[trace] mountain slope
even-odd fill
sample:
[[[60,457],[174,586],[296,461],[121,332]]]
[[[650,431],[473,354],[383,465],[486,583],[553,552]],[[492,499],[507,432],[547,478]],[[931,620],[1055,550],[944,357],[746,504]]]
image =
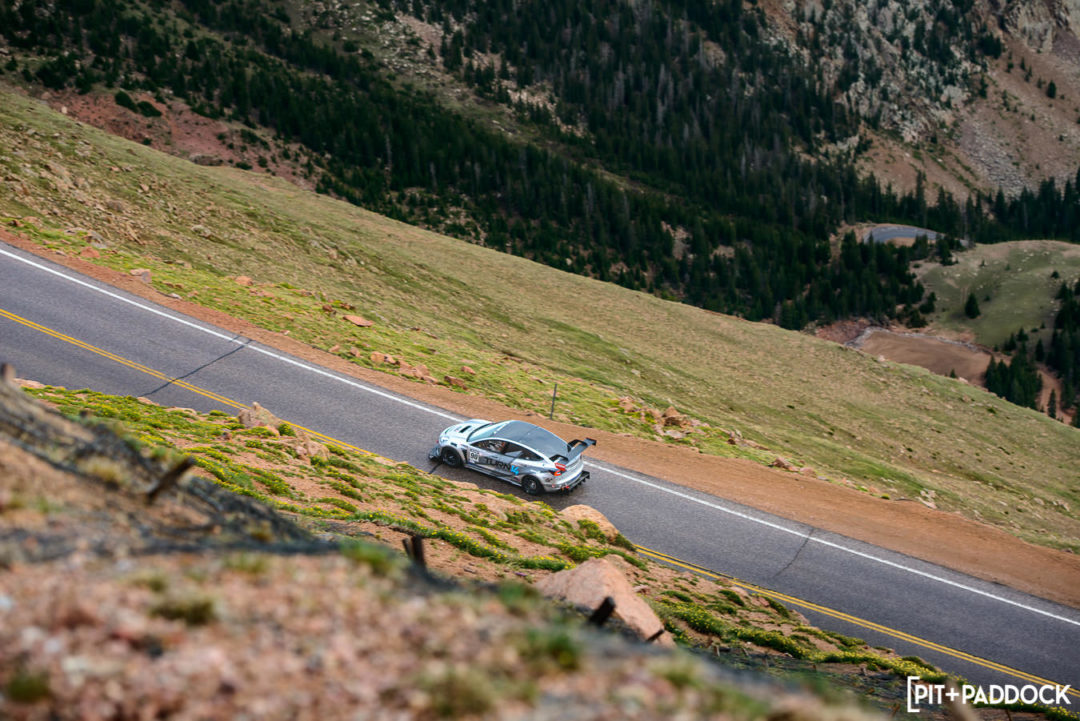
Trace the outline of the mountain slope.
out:
[[[265,176],[231,169],[201,167],[101,133],[9,91],[0,108],[4,194],[0,194],[0,215],[18,216],[16,230],[48,246],[120,269],[149,268],[156,288],[241,317],[363,365],[413,378],[419,363],[435,378],[457,377],[470,389],[513,407],[547,414],[553,382],[559,383],[559,413],[568,421],[654,439],[660,431],[669,443],[695,446],[704,451],[770,462],[781,453],[833,480],[896,496],[916,498],[923,489],[936,491],[938,506],[993,523],[1030,540],[1062,548],[1079,545],[1076,431],[971,387],[912,368],[887,364],[804,335],[726,317],[599,282],[410,227]],[[648,409],[658,413],[670,405],[707,426],[658,427]],[[342,318],[355,313],[376,323],[362,330]],[[389,366],[375,353],[389,354],[409,364]],[[250,287],[230,280],[239,274],[251,277]]]

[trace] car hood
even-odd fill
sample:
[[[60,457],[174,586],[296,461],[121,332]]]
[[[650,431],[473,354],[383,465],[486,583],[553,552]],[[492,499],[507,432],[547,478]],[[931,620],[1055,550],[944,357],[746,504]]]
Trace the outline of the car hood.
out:
[[[483,419],[470,419],[470,420],[447,427],[440,435],[440,439],[446,441],[465,441],[470,433],[482,426],[490,423],[490,421]]]

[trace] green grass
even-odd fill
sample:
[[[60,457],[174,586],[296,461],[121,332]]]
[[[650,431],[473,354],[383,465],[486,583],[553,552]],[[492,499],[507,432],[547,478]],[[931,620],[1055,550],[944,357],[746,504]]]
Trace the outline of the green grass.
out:
[[[116,430],[132,438],[143,437],[153,428],[155,438],[138,446],[149,456],[189,454],[203,471],[227,489],[257,498],[295,516],[300,524],[338,537],[342,555],[379,576],[400,576],[407,565],[399,544],[402,533],[430,538],[428,558],[437,571],[440,557],[452,564],[467,556],[471,572],[484,567],[488,578],[534,577],[614,553],[628,562],[631,583],[648,582],[644,594],[678,642],[707,649],[716,645],[739,646],[745,653],[725,659],[723,663],[754,663],[769,668],[778,656],[800,662],[782,675],[840,678],[844,683],[863,684],[864,677],[849,670],[860,664],[897,674],[934,672],[919,661],[871,651],[862,641],[803,625],[804,619],[770,599],[749,601],[725,583],[680,573],[615,546],[593,522],[570,523],[542,502],[529,502],[494,492],[469,491],[417,469],[358,450],[334,447],[328,459],[302,458],[281,451],[298,438],[263,434],[237,433],[225,438],[220,431],[236,424],[225,413],[187,414],[128,397],[115,397],[91,391],[46,387],[28,392],[64,410],[70,416],[95,425],[102,418],[116,419]],[[193,627],[211,626],[221,619],[218,601],[211,595],[171,588],[174,580],[157,573],[133,577],[130,582],[158,594],[146,612]],[[520,636],[515,644],[533,675],[577,669],[583,648],[575,636],[556,628]],[[432,690],[444,695],[447,712],[467,712],[486,698],[487,688],[475,688],[469,677],[433,679]],[[220,560],[222,569],[256,578],[268,573],[268,557],[257,553],[233,553]],[[506,605],[521,614],[537,599],[537,591],[514,584],[500,592]],[[43,688],[38,678],[17,680],[15,691],[31,697]],[[683,668],[670,667],[670,682],[690,688],[696,684]],[[539,552],[516,541],[521,538],[552,550]],[[365,489],[362,499],[347,495],[358,487]],[[268,478],[279,484],[276,496],[268,486]],[[261,521],[252,525],[252,536],[258,538]],[[387,546],[368,542],[371,535]],[[258,462],[252,459],[257,453],[267,457]],[[270,540],[269,526],[260,531]]]
[[[1080,508],[1080,488],[1069,481],[1080,461],[1077,431],[960,383],[873,359],[799,333],[730,318],[584,278],[399,223],[264,175],[195,165],[80,125],[20,95],[0,92],[0,178],[0,217],[34,215],[43,220],[18,231],[54,250],[76,255],[90,243],[89,230],[105,238],[99,263],[120,270],[148,267],[154,287],[230,314],[369,367],[375,350],[426,366],[440,383],[446,374],[464,378],[469,392],[546,416],[554,383],[559,385],[556,419],[646,438],[657,438],[651,420],[616,408],[619,396],[658,410],[672,405],[709,426],[676,443],[768,464],[779,454],[836,482],[846,478],[871,492],[909,497],[923,487],[937,491],[941,507],[987,521],[1034,542],[1080,550],[1080,523],[1073,512],[1049,503],[1034,515],[1004,511],[1030,505],[1034,496]],[[734,429],[767,449],[727,445],[727,431]],[[376,325],[360,329],[341,318],[350,312],[372,319]],[[251,288],[230,280],[241,273],[255,280]],[[80,180],[75,190],[65,189],[63,177]],[[113,200],[122,204],[123,212],[107,210]]]
[[[955,254],[957,265],[943,267],[931,262],[918,270],[927,291],[937,293],[937,311],[929,319],[936,327],[955,332],[971,332],[978,343],[991,347],[1002,344],[1009,335],[1022,328],[1030,332],[1046,324],[1046,330],[1036,334],[1048,343],[1054,313],[1057,308],[1054,298],[1063,281],[1075,282],[1080,276],[1080,246],[1058,241],[1020,241],[993,245],[978,246],[972,250]],[[970,292],[975,292],[982,313],[975,320],[964,315],[964,304]],[[1060,277],[1055,279],[1051,275],[1056,271]]]

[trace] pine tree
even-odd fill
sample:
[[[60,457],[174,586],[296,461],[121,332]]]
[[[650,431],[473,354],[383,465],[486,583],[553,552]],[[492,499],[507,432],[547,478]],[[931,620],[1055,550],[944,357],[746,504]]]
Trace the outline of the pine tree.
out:
[[[964,308],[965,313],[967,317],[972,319],[977,318],[980,314],[980,309],[975,295],[972,291],[969,295]]]
[[[1047,409],[1047,415],[1056,420],[1057,418],[1057,405],[1056,392],[1052,390],[1048,400]]]

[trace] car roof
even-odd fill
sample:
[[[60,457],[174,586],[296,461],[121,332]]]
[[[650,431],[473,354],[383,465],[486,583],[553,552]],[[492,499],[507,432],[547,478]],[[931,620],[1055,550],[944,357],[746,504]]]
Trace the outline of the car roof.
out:
[[[556,435],[545,429],[530,423],[519,421],[507,421],[494,436],[522,444],[538,451],[549,458],[560,455],[565,456],[568,451],[568,444]]]

